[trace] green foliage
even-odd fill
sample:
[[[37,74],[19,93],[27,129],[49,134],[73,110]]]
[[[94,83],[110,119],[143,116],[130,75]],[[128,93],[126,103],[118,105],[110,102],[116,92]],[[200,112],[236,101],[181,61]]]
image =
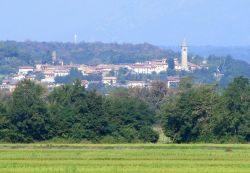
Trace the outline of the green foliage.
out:
[[[144,61],[149,60],[153,58],[158,58],[167,57],[177,55],[172,51],[168,50],[164,50],[152,45],[146,43],[144,44],[139,44],[135,45],[131,44],[122,44],[112,43],[110,44],[98,42],[92,43],[88,43],[82,42],[76,45],[72,43],[67,43],[53,42],[49,43],[43,42],[30,42],[32,41],[22,42],[7,41],[5,42],[0,42],[0,74],[7,74],[15,72],[19,66],[26,65],[33,65],[36,63],[51,63],[51,53],[56,50],[58,55],[64,62],[68,64],[70,63],[94,65],[102,63],[133,63],[139,61]]]
[[[215,86],[193,86],[185,84],[185,89],[181,89],[177,95],[166,102],[162,107],[160,114],[161,114],[163,126],[165,130],[165,134],[170,137],[175,142],[181,143],[182,142],[193,142],[197,141],[208,142],[231,142],[229,141],[238,142],[249,141],[250,130],[250,116],[249,112],[250,106],[250,88],[248,79],[242,77],[238,77],[227,87],[221,96],[217,91]]]
[[[110,125],[109,129],[111,133],[115,134],[116,138],[126,139],[127,142],[139,141],[148,142],[156,142],[160,136],[152,130],[152,126],[155,121],[154,113],[149,109],[148,105],[144,102],[139,100],[134,97],[132,97],[128,94],[126,90],[121,90],[111,94],[106,100],[105,106],[108,117],[108,121]]]
[[[18,66],[32,64],[34,63],[34,59],[33,58],[28,51],[24,51],[17,46],[16,42],[8,41],[6,42],[0,42],[0,61],[1,59],[0,68],[0,74],[7,74],[14,73],[18,67]]]
[[[187,142],[196,141],[204,135],[207,135],[207,132],[209,132],[209,128],[208,124],[213,113],[213,107],[217,100],[214,90],[213,86],[202,86],[200,87],[196,87],[189,90],[181,93],[172,100],[169,100],[168,104],[164,105],[162,109],[162,114],[164,118],[163,121],[167,136],[171,137],[174,142]]]
[[[10,126],[7,116],[7,112],[6,107],[1,101],[0,106],[0,141],[10,141],[8,140],[9,132],[8,134],[9,130],[9,124]]]
[[[76,80],[81,80],[96,81],[100,81],[102,78],[102,76],[98,74],[92,74],[84,76],[82,73],[82,72],[75,68],[72,68],[69,73],[68,75],[64,76],[59,76],[55,77],[55,81],[56,83],[71,84]]]
[[[141,100],[147,103],[150,109],[154,111],[155,112],[159,110],[160,108],[160,107],[168,95],[168,91],[167,87],[165,83],[160,81],[154,81],[156,82],[152,82],[152,86],[149,88],[129,88],[129,93],[136,98]]]
[[[86,91],[84,87],[82,87],[80,81],[76,81],[73,85],[67,85],[60,88],[54,90],[49,97],[50,107],[50,111],[52,119],[54,125],[54,130],[55,136],[69,138],[74,138],[80,140],[82,139],[95,140],[106,132],[105,126],[107,123],[105,120],[104,113],[102,107],[102,97],[93,91],[90,92]]]
[[[250,142],[250,87],[249,80],[241,76],[234,79],[224,91],[219,91],[217,85],[196,85],[192,83],[192,78],[186,78],[181,81],[178,89],[167,89],[165,84],[161,82],[154,82],[151,88],[133,89],[118,88],[107,95],[102,95],[93,90],[87,90],[81,85],[81,81],[77,80],[70,84],[59,87],[49,93],[41,85],[29,80],[25,80],[19,83],[16,89],[12,95],[8,95],[0,94],[0,141],[7,142],[30,142],[37,141],[60,140],[65,141],[103,143],[139,143],[137,142],[156,143],[159,138],[158,131],[154,130],[153,127],[162,125],[165,135],[170,138],[174,143],[193,142]]]
[[[225,90],[222,96],[220,104],[217,106],[219,107],[217,110],[216,115],[214,118],[214,131],[219,137],[223,138],[224,136],[227,138],[234,138],[239,140],[237,141],[245,141],[245,140],[249,141],[250,131],[250,95],[250,87],[248,79],[241,77],[237,77],[239,78],[235,78],[233,82],[229,84],[229,85]]]
[[[168,58],[167,60],[168,68],[171,70],[173,70],[175,67],[174,59],[172,58]]]
[[[142,141],[153,142],[157,139],[157,135],[152,132],[151,128],[145,129],[145,126],[151,126],[153,122],[153,118],[151,113],[148,109],[147,105],[135,99],[130,98],[126,93],[121,97],[116,97],[114,96],[105,98],[94,91],[88,91],[83,88],[78,80],[72,85],[67,85],[54,90],[49,96],[50,110],[53,124],[54,136],[61,138],[71,138],[79,141],[85,139],[94,142],[102,141],[103,142],[107,141],[134,142],[140,140]],[[144,132],[149,132],[149,137],[144,139],[140,132],[141,128],[144,128]]]
[[[16,89],[13,94],[12,98],[9,104],[8,118],[10,122],[14,127],[13,131],[16,133],[11,140],[15,142],[30,142],[34,140],[39,141],[44,140],[49,138],[50,128],[50,118],[48,112],[46,103],[43,95],[45,91],[42,87],[29,80],[25,80],[19,83]]]
[[[36,78],[35,79],[39,81],[40,81],[45,78],[45,76],[42,72],[38,72],[36,75]]]
[[[72,68],[69,73],[69,75],[65,76],[56,76],[55,78],[55,82],[57,83],[72,84],[75,80],[79,79],[79,80],[83,79],[83,76],[82,71],[81,73],[78,69]]]
[[[212,55],[208,57],[207,62],[205,65],[208,68],[206,68],[199,70],[194,71],[194,73],[189,75],[192,75],[197,83],[205,83],[207,84],[218,83],[221,88],[225,88],[234,78],[239,76],[243,76],[249,79],[250,79],[250,64],[244,61],[240,60],[233,59],[231,56],[216,56]],[[218,80],[213,74],[218,73],[218,69],[221,76],[222,77]]]

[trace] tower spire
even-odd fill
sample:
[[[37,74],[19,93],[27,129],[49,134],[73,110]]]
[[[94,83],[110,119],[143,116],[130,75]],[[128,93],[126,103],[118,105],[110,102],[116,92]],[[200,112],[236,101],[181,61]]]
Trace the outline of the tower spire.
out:
[[[182,47],[187,47],[186,39],[184,38],[182,42]]]

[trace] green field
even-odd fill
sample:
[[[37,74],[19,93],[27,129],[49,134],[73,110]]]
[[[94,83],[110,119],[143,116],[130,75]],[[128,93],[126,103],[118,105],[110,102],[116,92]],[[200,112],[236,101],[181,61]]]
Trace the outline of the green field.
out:
[[[250,145],[212,145],[192,144],[188,145],[160,144],[142,144],[120,145],[103,145],[81,144],[71,144],[67,145],[51,144],[36,144],[26,145],[22,144],[18,145],[4,144],[0,144],[0,173],[75,173],[79,172],[94,173],[102,172],[107,173],[164,173],[168,172],[175,173],[183,173],[187,172],[198,173],[250,173]]]

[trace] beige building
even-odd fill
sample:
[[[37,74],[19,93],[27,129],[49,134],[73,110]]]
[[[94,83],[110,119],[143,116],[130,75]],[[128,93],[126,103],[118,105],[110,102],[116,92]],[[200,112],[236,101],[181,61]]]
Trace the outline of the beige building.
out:
[[[168,77],[167,78],[167,87],[170,88],[175,88],[179,85],[180,79],[180,77],[176,76],[170,76]]]
[[[177,71],[181,71],[182,69],[182,67],[180,63],[179,63],[177,58],[174,58],[174,65],[175,65],[174,69]]]
[[[189,70],[194,71],[194,70],[198,70],[202,69],[202,67],[196,64],[195,64],[188,62],[188,66]]]
[[[0,89],[1,91],[5,91],[14,92],[14,91],[16,87],[16,85],[11,85],[8,84],[4,85],[0,85]]]
[[[18,74],[21,75],[26,75],[30,72],[33,72],[34,71],[34,67],[30,66],[21,66],[23,67],[19,67],[19,69]]]
[[[60,76],[65,76],[69,75],[69,70],[65,69],[58,69],[54,71],[54,76],[59,76],[62,77]]]
[[[182,70],[188,71],[189,70],[188,65],[188,50],[185,38],[182,43],[181,50],[181,64]]]
[[[145,81],[128,81],[128,87],[131,88],[142,88],[147,86],[149,84]]]
[[[143,63],[139,63],[133,64],[130,66],[132,70],[136,73],[141,74],[150,74],[154,72],[157,73],[159,73],[163,71],[167,71],[168,66],[166,60],[167,59],[160,59],[162,60],[157,60],[147,61]]]
[[[152,60],[151,63],[154,67],[155,65],[155,72],[158,73],[159,73],[163,71],[167,71],[168,67],[167,63],[167,59],[162,59],[160,60]]]
[[[135,64],[131,65],[132,70],[136,73],[141,74],[150,74],[154,72],[156,67],[151,65],[145,64]]]
[[[105,76],[107,77],[104,76],[102,80],[102,83],[108,85],[112,85],[116,84],[117,80],[117,78],[115,77],[109,77]]]
[[[89,81],[85,80],[81,80],[81,85],[85,87],[86,88],[88,88],[89,85]]]

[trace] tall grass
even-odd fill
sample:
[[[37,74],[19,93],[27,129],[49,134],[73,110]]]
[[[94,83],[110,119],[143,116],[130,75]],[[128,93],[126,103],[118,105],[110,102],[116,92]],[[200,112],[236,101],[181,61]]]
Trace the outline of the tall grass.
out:
[[[110,173],[163,173],[167,172],[180,173],[190,172],[195,173],[250,173],[250,145],[221,145],[189,144],[176,145],[172,144],[165,145],[161,144],[154,145],[152,144],[130,144],[108,145],[102,144],[98,145],[90,144],[69,144],[65,145],[55,144],[0,144],[0,173],[7,173],[76,173],[80,172],[87,173],[98,173],[96,172]]]

